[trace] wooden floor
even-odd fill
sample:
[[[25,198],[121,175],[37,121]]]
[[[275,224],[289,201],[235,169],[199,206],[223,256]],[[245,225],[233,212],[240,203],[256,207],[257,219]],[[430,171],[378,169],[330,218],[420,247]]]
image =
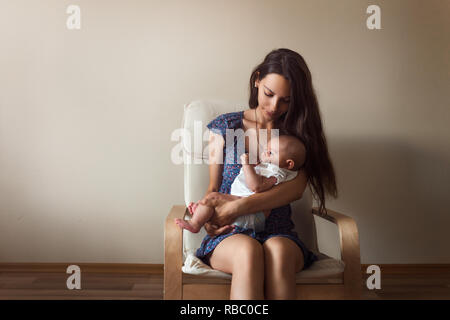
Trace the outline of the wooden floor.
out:
[[[81,290],[68,290],[66,287],[67,273],[51,273],[1,272],[0,277],[0,300],[16,299],[20,300],[31,299],[45,300],[50,299],[54,300],[69,299],[109,300],[122,299],[157,300],[163,298],[163,274],[143,274],[83,273],[81,280]],[[422,273],[415,275],[407,274],[382,275],[380,290],[369,290],[364,286],[367,275],[363,274],[363,292],[362,299],[383,299],[390,300],[405,299],[409,300],[420,299],[427,299],[450,300],[450,274],[426,274]]]
[[[122,300],[126,299],[139,300],[157,300],[163,298],[163,274],[143,274],[83,273],[81,276],[81,290],[67,290],[66,281],[69,275],[64,273],[24,273],[26,272],[14,273],[9,272],[7,273],[0,273],[0,300],[11,299],[34,299],[45,300],[49,299],[56,300],[66,299],[113,300],[118,299]]]

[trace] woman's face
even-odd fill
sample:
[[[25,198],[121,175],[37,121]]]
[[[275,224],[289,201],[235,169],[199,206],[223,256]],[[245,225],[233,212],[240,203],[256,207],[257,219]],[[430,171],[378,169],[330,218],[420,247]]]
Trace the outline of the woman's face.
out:
[[[287,111],[289,107],[290,95],[290,84],[288,80],[281,75],[274,73],[269,73],[261,80],[256,80],[255,84],[258,89],[258,101],[261,112],[266,121],[273,121],[277,119]]]

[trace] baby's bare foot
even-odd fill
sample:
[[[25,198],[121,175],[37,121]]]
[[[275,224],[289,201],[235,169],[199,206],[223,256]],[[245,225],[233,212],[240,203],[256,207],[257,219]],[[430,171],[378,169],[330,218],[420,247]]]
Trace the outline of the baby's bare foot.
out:
[[[180,228],[185,229],[193,233],[198,233],[200,229],[199,227],[196,227],[192,225],[187,221],[182,219],[177,218],[175,219],[174,219],[176,224],[180,227]]]
[[[192,207],[194,203],[192,202],[191,201],[188,205],[188,207],[187,207],[190,214],[193,215],[194,211],[192,208]]]

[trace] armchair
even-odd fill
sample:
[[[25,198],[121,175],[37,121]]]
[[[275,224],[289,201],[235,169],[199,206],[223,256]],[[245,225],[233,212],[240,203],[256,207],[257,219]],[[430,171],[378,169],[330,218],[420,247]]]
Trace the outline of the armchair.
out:
[[[302,198],[292,203],[292,219],[295,224],[295,230],[307,247],[318,255],[319,259],[308,268],[298,273],[296,279],[297,299],[358,299],[361,293],[362,281],[358,232],[355,220],[340,213],[327,209],[329,215],[323,216],[319,214],[317,208],[312,207],[312,197],[308,187]],[[182,139],[184,167],[184,185],[185,205],[174,205],[165,220],[164,277],[164,299],[181,299],[185,300],[198,299],[229,299],[231,275],[210,268],[195,257],[195,252],[206,234],[204,229],[196,235],[181,229],[174,223],[174,218],[189,219],[186,205],[192,201],[197,201],[201,198],[209,183],[208,165],[203,162],[207,141],[202,141],[202,148],[191,145],[192,139]],[[193,136],[198,127],[197,121],[201,121],[202,130],[207,130],[205,125],[220,114],[244,109],[237,104],[232,104],[221,101],[210,101],[200,100],[185,104],[183,122],[184,134]]]

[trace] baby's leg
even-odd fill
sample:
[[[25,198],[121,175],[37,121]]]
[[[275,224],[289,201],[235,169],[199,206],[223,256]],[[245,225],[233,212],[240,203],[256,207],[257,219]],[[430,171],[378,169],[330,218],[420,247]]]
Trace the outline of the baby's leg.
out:
[[[196,234],[206,222],[210,220],[215,211],[214,207],[208,206],[200,202],[206,201],[206,204],[209,200],[220,199],[224,199],[230,201],[235,200],[241,197],[217,192],[213,192],[208,194],[205,198],[198,202],[194,212],[193,212],[191,220],[175,219],[175,223],[182,228],[186,229]]]
[[[214,212],[214,208],[199,204],[196,209],[194,214],[190,220],[176,219],[175,218],[175,223],[180,227],[186,229],[191,232],[196,233],[198,233],[203,225],[209,220]]]
[[[202,203],[202,202],[206,204],[209,200],[220,199],[224,199],[228,201],[229,201],[235,200],[241,198],[240,196],[235,196],[230,194],[226,194],[217,192],[211,192],[198,202],[194,203],[193,202],[189,203],[188,208],[189,211],[192,216],[196,211],[198,205]]]

